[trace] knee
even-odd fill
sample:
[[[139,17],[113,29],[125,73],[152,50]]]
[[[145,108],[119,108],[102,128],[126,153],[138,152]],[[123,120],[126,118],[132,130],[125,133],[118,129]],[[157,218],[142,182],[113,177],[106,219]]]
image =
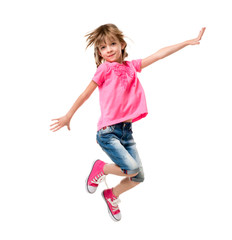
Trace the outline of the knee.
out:
[[[142,176],[138,177],[140,178],[136,177],[137,175],[133,177],[129,178],[131,179],[131,181],[135,182],[140,183],[144,182],[144,178],[145,180],[144,176]]]
[[[136,174],[130,178],[131,180],[132,181],[142,183],[140,182],[144,182],[144,178],[145,180],[143,169],[139,169],[141,170]]]
[[[139,172],[138,172],[131,174],[127,174],[127,177],[132,178],[136,176]]]
[[[144,180],[144,172],[142,167],[138,167],[133,169],[127,170],[122,170],[126,176],[130,178],[132,180],[130,181],[139,182],[143,182]]]

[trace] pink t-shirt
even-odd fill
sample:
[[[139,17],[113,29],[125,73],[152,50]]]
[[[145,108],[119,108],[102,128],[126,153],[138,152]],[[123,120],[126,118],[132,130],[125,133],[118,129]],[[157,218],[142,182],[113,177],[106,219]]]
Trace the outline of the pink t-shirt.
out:
[[[98,123],[98,130],[104,127],[116,124],[130,119],[134,122],[139,120],[144,117],[148,114],[146,101],[145,94],[136,72],[141,72],[141,59],[137,59],[139,60],[126,61],[121,64],[117,62],[105,62],[100,65],[97,70],[92,80],[98,84],[99,90],[101,112],[101,116]]]

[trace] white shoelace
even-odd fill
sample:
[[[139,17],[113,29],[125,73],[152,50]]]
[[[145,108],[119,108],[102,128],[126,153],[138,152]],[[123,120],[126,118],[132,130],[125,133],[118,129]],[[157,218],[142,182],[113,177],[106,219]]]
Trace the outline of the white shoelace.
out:
[[[114,211],[114,212],[118,210],[119,210],[118,204],[122,201],[118,198],[116,198],[112,201],[109,197],[107,200],[112,206],[112,211]]]
[[[101,172],[93,178],[91,182],[92,183],[97,184],[97,185],[104,181],[107,188],[108,189],[109,188],[106,181],[106,174],[105,176],[103,172]]]

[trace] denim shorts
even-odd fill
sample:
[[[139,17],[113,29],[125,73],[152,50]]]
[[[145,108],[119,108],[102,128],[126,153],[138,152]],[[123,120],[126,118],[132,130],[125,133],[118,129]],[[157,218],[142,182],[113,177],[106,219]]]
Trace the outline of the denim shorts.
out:
[[[120,167],[123,173],[127,174],[131,174],[138,173],[137,175],[131,178],[132,181],[139,182],[144,182],[144,174],[142,165],[136,146],[135,142],[132,135],[132,123],[128,122],[123,122],[111,126],[105,127],[101,129],[97,132],[97,141],[103,150],[111,159],[114,163]]]

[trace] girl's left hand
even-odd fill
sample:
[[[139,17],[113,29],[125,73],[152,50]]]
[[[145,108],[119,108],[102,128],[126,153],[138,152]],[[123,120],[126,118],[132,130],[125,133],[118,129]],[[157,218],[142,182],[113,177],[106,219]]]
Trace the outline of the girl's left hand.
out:
[[[193,45],[200,44],[200,41],[204,33],[206,28],[204,28],[206,27],[202,28],[197,38],[187,41],[188,45]]]

